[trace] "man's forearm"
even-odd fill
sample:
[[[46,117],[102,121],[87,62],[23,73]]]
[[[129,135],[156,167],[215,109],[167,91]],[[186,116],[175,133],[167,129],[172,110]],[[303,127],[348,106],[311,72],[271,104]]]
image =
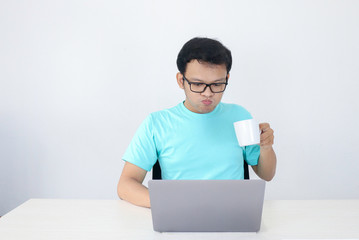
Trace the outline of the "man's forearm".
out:
[[[275,174],[276,168],[276,155],[272,147],[265,147],[260,149],[260,155],[259,159],[258,164],[257,166],[253,166],[253,169],[259,177],[267,181],[268,181],[272,180]]]
[[[120,198],[138,206],[146,207],[150,208],[150,203],[149,192],[147,188],[145,186],[133,179],[125,179],[120,181],[118,185],[118,194]]]

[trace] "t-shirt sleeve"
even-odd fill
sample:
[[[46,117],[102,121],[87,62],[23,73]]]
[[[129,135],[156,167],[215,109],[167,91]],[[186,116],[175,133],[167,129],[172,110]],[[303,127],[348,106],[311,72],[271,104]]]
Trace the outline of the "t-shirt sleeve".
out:
[[[258,165],[258,162],[260,154],[260,146],[258,145],[252,145],[244,147],[244,157],[247,163],[247,164],[252,165]]]
[[[150,114],[143,122],[137,130],[124,155],[122,159],[135,165],[147,171],[151,170],[157,159],[157,153],[154,139],[153,130],[153,120]]]

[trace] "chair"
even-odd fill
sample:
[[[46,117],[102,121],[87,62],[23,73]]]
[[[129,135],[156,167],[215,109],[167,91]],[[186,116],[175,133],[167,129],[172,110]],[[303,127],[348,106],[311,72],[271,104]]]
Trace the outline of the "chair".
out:
[[[157,160],[153,167],[152,172],[152,179],[155,180],[160,180],[162,179],[161,168],[158,160]],[[244,168],[244,179],[249,180],[249,171],[247,162],[244,160],[243,166]]]

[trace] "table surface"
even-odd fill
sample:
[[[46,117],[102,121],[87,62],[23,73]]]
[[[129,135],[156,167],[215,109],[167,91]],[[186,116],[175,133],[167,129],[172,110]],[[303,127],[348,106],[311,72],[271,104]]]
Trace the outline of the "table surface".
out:
[[[276,200],[264,202],[261,230],[257,233],[160,233],[153,231],[151,214],[150,209],[138,207],[121,200],[71,200],[49,199],[31,199],[4,216],[0,220],[0,239],[12,240],[17,239],[37,240],[46,239],[74,239],[78,240],[85,239],[100,239],[104,240],[111,239],[169,239],[173,240],[184,239],[189,240],[194,239],[199,240],[204,239],[208,240],[215,239],[324,239],[359,239],[359,200]]]

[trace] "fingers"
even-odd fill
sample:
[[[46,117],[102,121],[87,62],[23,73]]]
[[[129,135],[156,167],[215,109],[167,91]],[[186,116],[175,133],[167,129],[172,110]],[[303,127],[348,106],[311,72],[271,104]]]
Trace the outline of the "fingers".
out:
[[[260,129],[262,132],[260,138],[260,146],[272,146],[274,142],[274,132],[272,128],[271,130],[269,123],[260,123],[259,125]]]
[[[270,129],[270,127],[269,123],[260,123],[259,126],[261,131],[263,132],[269,129]]]
[[[261,138],[260,142],[260,146],[272,146],[274,143],[274,136],[272,136],[274,135],[270,136],[264,139]]]

